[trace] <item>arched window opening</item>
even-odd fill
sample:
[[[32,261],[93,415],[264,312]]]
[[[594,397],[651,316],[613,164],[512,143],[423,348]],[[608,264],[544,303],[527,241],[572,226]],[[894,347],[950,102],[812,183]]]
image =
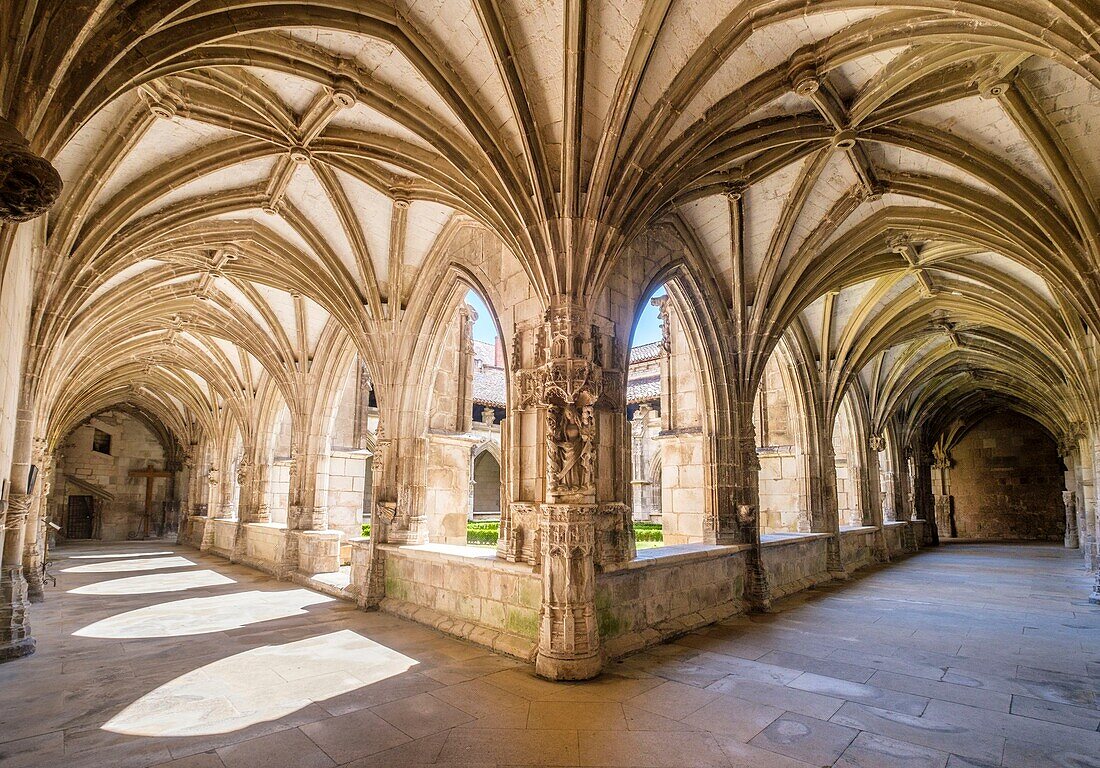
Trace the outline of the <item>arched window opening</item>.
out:
[[[284,404],[275,420],[272,438],[272,461],[268,495],[268,504],[271,523],[286,525],[287,522],[290,486],[291,440],[291,415],[288,407]]]
[[[632,512],[638,549],[652,548],[663,544],[663,510],[664,493],[660,463],[665,445],[660,441],[663,390],[667,373],[667,315],[669,298],[666,289],[662,286],[657,288],[643,304],[636,321],[632,336],[628,367],[626,403],[631,445],[631,470],[630,475]],[[651,469],[656,464],[656,473]]]
[[[856,527],[863,525],[863,512],[859,493],[860,457],[856,447],[858,443],[851,406],[848,397],[845,398],[835,420],[832,438],[834,454],[834,469],[836,473],[837,505],[840,525]]]
[[[508,412],[506,354],[495,315],[482,295],[471,287],[460,298],[439,338],[429,412],[429,473],[427,493],[428,542],[454,545],[497,546],[503,498],[502,481],[506,468],[500,457],[507,455],[504,440]]]
[[[753,415],[760,469],[759,478],[760,520],[761,533],[792,533],[809,530],[805,497],[806,468],[798,424],[797,407],[798,401],[790,375],[790,367],[779,348],[769,357],[754,403]]]
[[[329,527],[343,532],[350,538],[370,533],[364,525],[369,524],[372,494],[372,461],[378,422],[378,411],[372,382],[365,362],[357,354],[351,363],[341,385],[332,425],[327,497]]]

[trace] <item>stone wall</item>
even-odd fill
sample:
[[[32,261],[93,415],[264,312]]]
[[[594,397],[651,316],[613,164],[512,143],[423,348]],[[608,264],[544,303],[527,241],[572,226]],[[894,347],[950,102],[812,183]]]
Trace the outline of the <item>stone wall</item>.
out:
[[[850,573],[871,565],[875,562],[874,551],[874,538],[878,528],[861,526],[841,531],[841,559],[846,572]]]
[[[706,504],[706,495],[704,491],[704,449],[702,432],[697,429],[688,428],[684,431],[660,434],[657,439],[661,454],[662,509],[661,520],[665,544],[671,545],[703,542]]]
[[[115,497],[98,505],[100,517],[99,536],[102,540],[125,540],[140,528],[144,511],[146,488],[146,478],[130,477],[131,470],[144,470],[151,464],[159,471],[165,467],[165,451],[155,435],[136,418],[122,411],[110,411],[93,418],[73,431],[62,443],[56,455],[55,473],[50,500],[50,509],[54,518],[62,528],[60,535],[64,536],[69,496],[90,494],[65,479],[70,475],[100,488]],[[153,482],[153,521],[159,515],[162,503],[168,496],[169,478],[155,478]],[[96,428],[111,435],[110,455],[91,450]]]
[[[368,465],[371,459],[366,454],[343,451],[333,451],[328,464],[328,526],[332,529],[339,530],[349,537],[361,535],[362,523],[369,519],[369,512],[364,513],[364,505],[367,494],[366,485],[366,477]]]
[[[1064,508],[1061,497],[1064,468],[1059,460],[1055,443],[1034,421],[1014,413],[1000,413],[989,417],[967,432],[950,453],[953,464],[950,470],[950,491],[954,499],[955,523],[960,538],[1026,539],[1062,540],[1064,533]],[[947,537],[946,531],[940,531],[940,537]]]
[[[800,467],[803,459],[794,452],[793,446],[778,446],[759,449],[760,471],[760,525],[763,532],[795,532],[799,530],[802,478]]]

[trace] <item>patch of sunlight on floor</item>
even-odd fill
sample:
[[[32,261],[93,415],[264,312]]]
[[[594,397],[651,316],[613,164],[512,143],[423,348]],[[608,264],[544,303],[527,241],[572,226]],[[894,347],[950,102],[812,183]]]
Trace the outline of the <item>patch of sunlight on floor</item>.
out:
[[[227,585],[237,582],[212,570],[199,570],[169,573],[158,573],[113,579],[85,585],[69,590],[69,594],[92,595],[135,595],[182,591],[195,588]]]
[[[195,565],[194,561],[178,556],[149,559],[137,559],[115,562],[93,563],[62,569],[63,573],[102,573],[149,570],[184,567]]]
[[[306,589],[271,592],[250,591],[207,597],[190,598],[148,606],[112,616],[77,630],[72,635],[82,637],[121,639],[159,638],[202,634],[238,629],[251,624],[305,614],[307,606],[330,602],[335,599]]]
[[[63,559],[72,559],[76,560],[89,559],[114,559],[168,555],[174,554],[170,551],[162,551],[158,552],[134,552],[122,553],[100,554],[72,555],[65,555]]]
[[[158,737],[178,737],[226,733],[284,717],[315,702],[329,699],[406,672],[419,662],[350,630],[341,630],[294,642],[252,649],[211,663],[167,682],[127,707],[104,724],[100,729],[128,735]]]

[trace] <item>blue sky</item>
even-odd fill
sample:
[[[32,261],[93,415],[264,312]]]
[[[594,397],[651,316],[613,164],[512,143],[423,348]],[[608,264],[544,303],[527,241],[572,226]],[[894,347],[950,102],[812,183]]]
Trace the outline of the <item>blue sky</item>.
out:
[[[470,290],[466,297],[466,303],[473,307],[479,316],[473,328],[473,336],[475,340],[494,344],[497,336],[497,330],[491,314],[485,303],[477,292]],[[658,313],[656,308],[650,305],[647,297],[639,317],[632,341],[632,346],[638,346],[660,340],[660,322]],[[661,285],[651,296],[665,295],[665,288]]]

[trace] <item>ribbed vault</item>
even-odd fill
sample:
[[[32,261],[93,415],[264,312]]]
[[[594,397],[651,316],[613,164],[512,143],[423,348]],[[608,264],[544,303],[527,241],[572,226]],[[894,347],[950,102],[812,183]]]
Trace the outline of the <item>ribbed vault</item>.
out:
[[[393,328],[432,303],[417,298],[418,283],[464,228],[476,228],[514,256],[537,301],[594,303],[623,276],[624,256],[640,237],[672,222],[709,290],[730,312],[731,380],[750,393],[784,334],[814,371],[811,384],[830,418],[853,386],[864,396],[873,432],[895,423],[906,435],[1000,403],[1025,411],[1057,435],[1100,417],[1093,330],[1100,325],[1100,160],[1090,146],[1100,128],[1100,45],[1094,8],[1087,2],[890,2],[757,0],[722,4],[640,0],[612,8],[608,3],[476,1],[251,3],[240,0],[13,0],[0,9],[0,110],[61,173],[66,188],[44,231],[46,263],[37,276],[27,367],[40,428],[53,443],[87,415],[122,401],[141,407],[186,442],[229,430],[246,439],[286,404],[299,420],[319,419],[354,354],[362,357],[383,401],[394,402],[411,366],[393,353]]]

